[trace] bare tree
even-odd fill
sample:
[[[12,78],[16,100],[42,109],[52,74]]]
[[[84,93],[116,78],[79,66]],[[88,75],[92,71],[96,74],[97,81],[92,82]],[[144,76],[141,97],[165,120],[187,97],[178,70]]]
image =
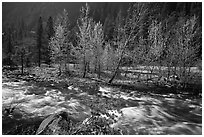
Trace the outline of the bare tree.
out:
[[[200,44],[196,43],[196,36],[201,34],[200,28],[197,23],[197,18],[194,16],[192,16],[192,17],[188,19],[184,18],[180,18],[176,25],[175,32],[176,36],[176,40],[174,42],[174,47],[175,47],[172,52],[174,52],[174,59],[179,63],[180,71],[180,76],[182,79],[185,86],[190,79],[190,75],[191,71],[190,70],[196,61],[198,57],[197,54],[199,51]]]
[[[164,49],[166,42],[166,40],[163,34],[162,29],[162,23],[155,20],[153,20],[149,28],[149,34],[148,38],[149,42],[149,46],[150,48],[146,57],[146,63],[149,65],[146,65],[151,67],[149,67],[150,71],[151,75],[150,76],[150,80],[156,64],[157,66],[158,64],[159,71],[160,78],[161,76],[162,68],[161,70],[162,62],[162,57]],[[147,78],[148,80],[148,77]]]
[[[134,41],[137,36],[139,33],[139,25],[143,18],[142,17],[146,14],[147,10],[147,9],[144,3],[134,3],[133,6],[132,4],[128,10],[128,15],[123,25],[123,19],[119,11],[119,14],[117,18],[118,19],[115,31],[116,31],[115,42],[117,43],[118,47],[118,53],[117,51],[118,59],[117,64],[113,74],[111,78],[108,83],[112,83],[112,82],[117,74],[123,58],[128,47],[130,42]]]

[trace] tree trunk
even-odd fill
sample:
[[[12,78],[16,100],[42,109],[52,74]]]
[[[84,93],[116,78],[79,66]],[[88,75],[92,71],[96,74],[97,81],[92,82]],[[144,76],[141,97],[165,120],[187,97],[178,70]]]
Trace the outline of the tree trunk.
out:
[[[97,65],[97,59],[96,59],[94,67],[94,73],[97,73],[98,71],[98,67],[97,69],[98,65],[97,67],[98,63]]]
[[[176,73],[177,68],[174,64],[174,75],[177,75],[177,71]]]
[[[148,86],[148,83],[149,75],[147,71],[146,76],[146,82]],[[147,70],[147,67],[144,68]]]
[[[171,66],[169,63],[168,66],[167,65],[168,68],[167,73],[167,77],[169,80]]]
[[[24,65],[23,67],[24,62],[23,55],[21,55],[21,72],[22,76],[24,72],[23,69],[24,71]]]
[[[37,47],[39,48],[38,51],[39,52],[38,55],[38,65],[40,68],[41,62],[41,52],[40,47],[42,46]]]
[[[98,65],[98,71],[97,69],[98,73],[98,79],[100,79],[100,72],[101,74],[100,69],[100,62]]]
[[[128,66],[126,66],[125,75],[126,78],[127,76],[128,70]],[[131,72],[131,74],[132,74],[132,73]]]
[[[66,61],[64,62],[65,72],[68,73],[69,73],[69,63],[68,65]]]
[[[59,72],[58,76],[61,76],[62,73],[61,70],[62,72],[61,67],[61,62],[59,65]]]
[[[85,62],[84,67],[83,77],[84,79],[86,75],[87,65]]]
[[[152,77],[154,69],[155,66],[154,65],[151,69],[150,67],[150,71],[151,75],[150,73],[150,79],[152,79]]]
[[[116,76],[118,72],[120,64],[121,64],[122,60],[122,55],[118,63],[116,68],[112,77],[109,81],[108,83],[111,84],[114,79]]]
[[[91,72],[90,66],[90,62],[87,62],[86,66],[87,68],[86,67],[87,72]]]
[[[111,84],[118,72],[120,64],[121,64],[122,60],[125,50],[126,47],[131,37],[132,33],[132,31],[129,36],[125,42],[123,47],[122,50],[119,62],[118,63],[114,73],[112,77],[109,81],[108,83]]]

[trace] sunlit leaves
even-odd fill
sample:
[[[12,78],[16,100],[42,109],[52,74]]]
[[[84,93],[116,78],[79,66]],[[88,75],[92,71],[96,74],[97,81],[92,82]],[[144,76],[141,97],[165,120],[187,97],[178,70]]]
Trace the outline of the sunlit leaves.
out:
[[[49,45],[50,45],[51,53],[52,54],[51,58],[54,63],[56,63],[60,64],[60,74],[61,72],[61,68],[63,63],[66,71],[67,69],[66,65],[71,58],[71,54],[70,50],[72,46],[72,45],[69,41],[69,23],[68,14],[66,10],[64,10],[62,14],[63,15],[58,15],[58,17],[56,21],[55,22],[55,33],[54,37],[51,38]]]
[[[155,21],[153,21],[149,28],[149,34],[150,48],[149,55],[150,53],[150,58],[154,59],[158,59],[162,54],[165,42],[165,39],[163,37],[162,27],[161,22]]]

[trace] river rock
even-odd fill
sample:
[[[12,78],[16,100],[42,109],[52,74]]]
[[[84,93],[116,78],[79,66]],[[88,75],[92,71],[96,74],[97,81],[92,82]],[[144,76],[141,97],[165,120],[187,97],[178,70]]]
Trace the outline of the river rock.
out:
[[[36,135],[41,135],[45,134],[52,135],[56,135],[69,134],[69,129],[71,128],[71,124],[76,123],[80,120],[77,119],[72,115],[67,112],[63,111],[62,111],[54,114],[52,114],[43,120],[38,129],[36,133]]]

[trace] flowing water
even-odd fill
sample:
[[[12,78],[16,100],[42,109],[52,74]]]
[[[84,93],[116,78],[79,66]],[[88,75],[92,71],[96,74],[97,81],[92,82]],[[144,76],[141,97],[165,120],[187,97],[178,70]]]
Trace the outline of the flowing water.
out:
[[[123,134],[202,134],[202,99],[195,99],[181,98],[179,94],[176,95],[172,94],[156,94],[152,93],[147,94],[143,94],[137,91],[131,91],[127,93],[118,89],[111,87],[103,86],[99,86],[98,91],[98,96],[104,98],[113,98],[122,100],[125,104],[122,108],[120,105],[120,109],[113,112],[118,114],[117,121],[109,126],[123,130]],[[33,83],[20,80],[21,81],[14,81],[4,80],[2,84],[2,104],[3,110],[10,107],[15,107],[14,111],[12,115],[7,113],[6,111],[3,111],[3,116],[2,120],[3,126],[3,133],[8,133],[7,131],[13,128],[14,125],[25,120],[29,119],[31,121],[26,121],[27,123],[31,123],[34,121],[39,124],[42,120],[42,119],[51,114],[64,110],[69,111],[73,113],[78,114],[79,117],[83,117],[82,120],[86,118],[86,116],[90,115],[90,110],[85,104],[81,104],[79,100],[74,96],[68,99],[65,97],[69,94],[71,95],[68,91],[72,91],[79,96],[84,96],[88,97],[93,98],[93,96],[78,87],[69,86],[66,93],[53,88],[38,86]]]

